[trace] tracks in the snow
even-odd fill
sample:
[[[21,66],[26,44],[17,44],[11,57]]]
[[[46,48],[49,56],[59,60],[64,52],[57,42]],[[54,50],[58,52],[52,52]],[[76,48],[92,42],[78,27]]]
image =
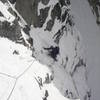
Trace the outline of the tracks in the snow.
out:
[[[18,77],[12,76],[8,74],[0,72],[0,75],[3,75],[10,78],[14,79],[15,81],[14,85],[8,97],[7,96],[7,100],[10,100],[10,98],[16,86],[18,79],[22,76],[30,69],[32,65],[36,60],[33,60],[29,66],[21,73]]]

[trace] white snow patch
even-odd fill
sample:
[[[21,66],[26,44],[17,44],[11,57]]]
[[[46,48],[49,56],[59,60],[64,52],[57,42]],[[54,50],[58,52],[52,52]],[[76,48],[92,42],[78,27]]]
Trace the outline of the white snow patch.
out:
[[[12,14],[9,13],[5,5],[0,1],[0,10],[1,12],[7,20],[8,22],[12,22],[16,19],[15,18]]]
[[[9,96],[13,88],[15,81],[16,80],[10,77],[8,77],[0,73],[0,100],[7,100],[7,99]]]
[[[22,45],[18,44],[15,43],[5,38],[0,38],[0,49],[1,47],[0,52],[0,58],[1,56],[0,61],[0,72],[5,73],[12,76],[17,77],[31,64],[34,59],[35,58],[30,57],[32,54],[32,52]],[[13,51],[17,51],[19,53],[18,55],[13,53],[15,52]]]

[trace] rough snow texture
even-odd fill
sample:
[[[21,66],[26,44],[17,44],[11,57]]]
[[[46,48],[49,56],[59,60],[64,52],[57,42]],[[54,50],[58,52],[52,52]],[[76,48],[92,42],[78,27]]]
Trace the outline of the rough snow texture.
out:
[[[33,39],[33,45],[30,50],[28,49],[31,45],[26,45],[28,48],[27,48],[20,44],[11,41],[13,36],[14,39],[17,35],[12,36],[9,31],[5,28],[3,29],[2,27],[4,22],[5,22],[0,20],[1,30],[0,34],[1,34],[5,34],[5,31],[10,33],[8,35],[10,40],[9,40],[5,38],[0,38],[0,57],[1,55],[0,62],[0,74],[1,76],[0,85],[2,88],[2,84],[5,84],[5,88],[0,90],[4,90],[5,91],[0,91],[0,95],[1,99],[0,100],[74,100],[78,99],[83,100],[89,100],[90,96],[90,91],[87,85],[86,80],[87,82],[86,73],[86,63],[83,56],[84,53],[83,53],[80,34],[76,28],[75,27],[72,14],[71,15],[70,1],[68,0],[33,0],[29,1],[25,0],[17,0],[16,5],[16,9],[21,9],[18,14],[17,12],[10,2],[6,3],[11,7],[12,11],[15,10],[15,15],[14,15],[6,9],[6,11],[10,13],[14,17],[17,13],[18,18],[17,21],[18,27],[20,27],[19,32],[22,36],[26,44],[30,44],[27,40],[31,36]],[[26,23],[22,20],[24,18],[26,21],[30,26],[30,30],[26,31],[24,27]],[[12,29],[14,22],[15,21],[8,22],[6,17],[5,17],[6,19],[6,23],[11,23],[8,25],[8,29]],[[27,10],[27,7],[30,7],[32,11],[30,11],[28,16],[24,15],[25,11],[29,11]],[[0,10],[1,12],[1,16],[6,16],[4,13],[2,13],[2,9],[1,9]],[[7,5],[0,1],[0,4]],[[11,85],[7,84],[7,80],[10,84],[11,81]],[[1,35],[3,37],[7,37],[8,39],[7,35],[3,36]],[[25,4],[27,3],[26,8],[25,10]],[[8,90],[9,91],[5,92],[7,88]],[[23,17],[20,17],[21,13]],[[4,30],[4,32],[2,33],[2,29]],[[13,32],[13,34],[16,34],[16,32]],[[23,8],[24,6],[24,12],[23,10],[22,12]],[[34,16],[31,15],[32,12]],[[0,8],[1,8],[3,7],[1,5]],[[32,4],[31,6],[29,5]],[[29,19],[32,18],[31,20]]]

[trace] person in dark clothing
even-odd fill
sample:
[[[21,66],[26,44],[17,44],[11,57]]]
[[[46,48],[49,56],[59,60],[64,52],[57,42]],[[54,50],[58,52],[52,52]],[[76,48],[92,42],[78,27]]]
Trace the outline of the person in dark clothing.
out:
[[[58,54],[59,54],[59,47],[58,46],[54,47],[52,46],[49,48],[44,48],[44,50],[48,50],[49,54],[48,55],[52,57],[56,62],[58,60],[56,59]]]

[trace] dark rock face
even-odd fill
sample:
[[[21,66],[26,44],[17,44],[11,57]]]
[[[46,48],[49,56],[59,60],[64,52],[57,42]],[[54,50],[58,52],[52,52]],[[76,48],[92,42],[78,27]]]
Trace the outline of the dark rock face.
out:
[[[48,6],[50,0],[28,0],[28,3],[27,0],[17,0],[16,3],[16,8],[23,17],[27,22],[29,25],[33,24],[35,28],[36,27],[42,27],[46,20],[48,16],[48,13],[50,9],[50,6]],[[56,18],[63,22],[64,22],[68,14],[68,10],[67,9],[63,15],[61,15],[62,10],[61,12],[61,10],[63,6],[65,6],[70,5],[70,1],[68,0],[59,0],[57,4],[54,5],[54,7],[51,12],[51,18],[47,23],[46,29],[45,30],[51,31],[52,28],[55,20]],[[39,9],[38,7],[40,2],[41,3],[46,7]],[[40,12],[40,14],[38,14],[38,9]]]
[[[8,12],[11,16],[9,16],[9,20],[10,19],[14,17],[14,20],[12,21],[10,21],[7,19],[5,13],[4,15],[1,9],[0,16],[1,17],[0,24],[0,37],[5,37],[17,43],[19,43],[25,45],[25,46],[32,45],[32,41],[33,43],[32,39],[31,39],[29,34],[30,28],[28,25],[24,25],[25,24],[20,21],[23,19],[20,18],[18,14],[14,11],[13,12],[13,8],[9,6],[8,6],[7,5],[8,9],[3,9]],[[1,5],[4,5],[5,8],[5,3],[8,3],[8,5],[10,4],[8,2],[4,0],[2,3],[4,3]],[[13,1],[10,1],[12,4],[16,2],[12,0]],[[22,27],[21,24],[23,24],[23,25]]]
[[[36,15],[34,11],[34,16],[37,16],[35,18],[37,19],[33,21],[35,22],[33,22],[34,27],[42,27],[45,22],[46,19],[48,15],[49,7],[47,7],[45,8],[40,10],[40,14],[39,17],[37,13]]]
[[[50,0],[23,0],[25,1],[21,0],[17,0],[16,3],[16,8],[17,10],[22,16],[28,24],[29,26],[32,25],[33,25],[34,28],[38,28],[43,29],[44,33],[46,32],[44,31],[48,31],[48,33],[51,32],[54,34],[53,39],[56,44],[59,45],[59,42],[62,36],[63,36],[63,32],[62,31],[66,29],[67,32],[67,30],[65,26],[66,25],[68,24],[69,25],[72,27],[74,24],[72,18],[72,17],[69,13],[70,9],[66,7],[70,6],[70,0],[56,0],[56,3],[54,5],[50,4]],[[56,20],[59,20],[60,24],[63,23],[64,23],[64,25],[63,24],[59,30],[54,33],[52,31],[53,28]],[[54,59],[56,59],[56,57],[50,56]],[[41,3],[43,6],[42,8],[40,5]],[[51,53],[48,50],[49,54]],[[50,18],[47,17],[49,16]],[[46,48],[48,48],[47,46]]]
[[[58,60],[56,59],[58,54],[59,54],[59,47],[55,47],[51,46],[50,48],[44,48],[44,50],[48,50],[49,54],[48,55],[52,57],[56,62]]]
[[[27,22],[29,25],[33,24],[35,28],[36,27],[42,27],[45,22],[46,19],[48,15],[49,7],[45,7],[44,9],[40,9],[40,15],[38,15],[38,6],[39,2],[41,2],[45,5],[47,5],[49,2],[49,0],[29,0],[27,3],[27,0],[22,1],[24,0],[17,0],[16,4],[16,8],[23,17]]]
[[[15,21],[13,25],[10,25],[10,23],[6,21],[2,22],[0,22],[1,23],[0,26],[0,36],[2,37],[6,37],[12,40],[13,41],[17,41],[19,38],[21,34],[20,32],[20,28],[17,22]],[[14,35],[14,33],[15,33],[15,34]]]
[[[68,8],[67,8],[70,4],[70,0],[56,0],[58,1],[54,4],[56,5],[49,4],[50,2],[50,0],[27,0],[29,1],[25,0],[24,1],[22,0],[17,0],[16,3],[16,8],[18,11],[26,21],[30,27],[31,24],[32,26],[33,24],[34,28],[39,28],[43,29],[44,28],[44,32],[46,31],[51,32],[53,28],[55,21],[55,20],[59,20],[60,23],[65,23],[56,33],[52,33],[55,34],[53,38],[55,43],[59,44],[59,41],[60,39],[63,35],[62,31],[65,29],[65,25],[67,24],[71,26],[75,25],[74,24],[72,18],[72,17],[69,13],[70,9]],[[44,7],[40,7],[40,4],[44,5],[42,6]],[[48,16],[50,16],[49,20],[48,17]],[[44,26],[44,25],[45,23],[45,27],[42,26]]]
[[[31,22],[32,24],[32,18],[34,17],[33,14],[32,7],[34,0],[17,0],[16,3],[16,8],[18,11],[30,26]],[[37,1],[38,1],[39,0],[37,0]]]
[[[26,44],[24,38],[23,38],[21,33],[21,29],[20,25],[19,25],[17,20],[16,19],[13,23],[13,25],[12,25],[8,22],[7,21],[1,22],[0,23],[0,35],[1,37],[5,37],[17,43],[18,43],[22,44],[26,46]]]

